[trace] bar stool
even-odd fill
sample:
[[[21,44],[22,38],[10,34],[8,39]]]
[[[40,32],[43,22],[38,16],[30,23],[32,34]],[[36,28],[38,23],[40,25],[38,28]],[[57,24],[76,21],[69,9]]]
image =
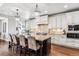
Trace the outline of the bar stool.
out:
[[[13,35],[9,34],[10,37],[9,46],[8,48],[12,48],[13,44],[13,41],[12,36]]]
[[[12,46],[13,52],[16,45],[17,44],[16,39],[14,34],[12,34],[13,44],[13,48]]]
[[[29,39],[25,38],[25,36],[21,35],[19,36],[20,44],[21,48],[19,49],[21,49],[20,54],[24,51],[26,52],[24,54],[25,56],[28,51],[28,44],[27,40]]]
[[[36,42],[35,38],[30,36],[29,38],[28,36],[28,43],[29,55],[31,54],[29,53],[33,53],[33,55],[38,55],[38,50],[40,49],[40,45],[36,43]]]
[[[13,41],[13,51],[16,51],[16,54],[19,50],[18,49],[20,48],[19,39],[15,34],[12,35]]]

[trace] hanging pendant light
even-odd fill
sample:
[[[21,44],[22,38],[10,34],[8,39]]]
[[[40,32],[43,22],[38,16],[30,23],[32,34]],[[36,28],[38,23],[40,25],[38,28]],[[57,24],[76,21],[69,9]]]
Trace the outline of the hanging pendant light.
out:
[[[16,14],[15,18],[16,16],[16,21],[17,21],[21,20],[18,18],[20,18],[19,13],[19,9],[16,9]]]
[[[40,16],[41,11],[38,10],[38,4],[36,4],[34,13],[35,17]]]

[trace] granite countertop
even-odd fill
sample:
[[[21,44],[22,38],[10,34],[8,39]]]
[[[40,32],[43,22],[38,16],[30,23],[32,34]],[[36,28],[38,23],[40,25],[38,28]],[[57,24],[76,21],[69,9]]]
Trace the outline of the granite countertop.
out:
[[[56,36],[52,36],[51,44],[52,42],[52,44],[56,44],[67,47],[79,49],[79,39],[75,39],[67,38],[66,35],[54,35]]]

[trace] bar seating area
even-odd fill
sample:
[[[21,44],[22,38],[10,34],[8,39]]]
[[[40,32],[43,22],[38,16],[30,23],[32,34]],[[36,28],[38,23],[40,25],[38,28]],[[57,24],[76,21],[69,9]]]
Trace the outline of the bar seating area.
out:
[[[48,47],[48,43],[47,42],[44,42],[44,43],[43,42],[42,43],[40,41],[37,40],[37,41],[35,37],[29,35],[27,38],[24,35],[19,35],[19,36],[13,34],[12,35],[10,34],[10,39],[11,39],[11,41],[9,41],[9,45],[8,46],[9,46],[9,49],[12,49],[12,51],[15,51],[17,53],[19,52],[19,55],[21,55],[23,51],[24,52],[24,55],[29,55],[29,56],[32,55],[32,56],[35,55],[35,56],[39,56],[40,55],[40,56],[49,55],[50,51],[49,47]],[[45,40],[51,40],[51,38],[46,38]],[[46,50],[47,48],[46,47],[48,47],[49,50],[48,51]],[[47,43],[47,46],[43,45]],[[50,46],[51,49],[51,43],[49,43],[50,44],[49,46]],[[42,50],[44,50],[44,52]],[[41,37],[41,36],[40,36]],[[45,49],[46,48],[46,49]]]

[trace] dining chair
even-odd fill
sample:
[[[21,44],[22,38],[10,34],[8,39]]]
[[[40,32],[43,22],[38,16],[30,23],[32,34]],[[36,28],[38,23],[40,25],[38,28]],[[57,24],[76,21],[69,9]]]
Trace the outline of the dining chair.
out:
[[[31,36],[29,37],[28,38],[28,43],[29,55],[32,53],[34,54],[32,55],[38,55],[38,50],[40,49],[40,45],[37,43],[36,42],[35,38]]]
[[[25,36],[24,35],[20,35],[19,37],[20,43],[21,49],[20,47],[21,51],[20,49],[20,55],[24,50],[24,54],[25,56],[28,51],[28,44],[27,40],[29,39],[25,38]]]

